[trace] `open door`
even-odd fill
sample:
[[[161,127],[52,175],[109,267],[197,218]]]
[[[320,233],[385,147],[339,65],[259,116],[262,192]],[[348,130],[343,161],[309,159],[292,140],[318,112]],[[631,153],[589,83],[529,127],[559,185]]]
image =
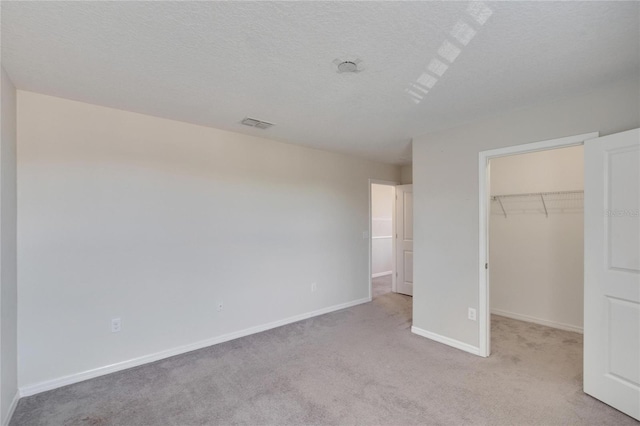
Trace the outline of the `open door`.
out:
[[[413,200],[412,185],[398,185],[396,188],[396,281],[396,289],[398,293],[409,295],[413,295]]]
[[[640,182],[640,128],[629,131],[585,141],[585,225],[584,352],[584,392],[633,417],[640,420]]]

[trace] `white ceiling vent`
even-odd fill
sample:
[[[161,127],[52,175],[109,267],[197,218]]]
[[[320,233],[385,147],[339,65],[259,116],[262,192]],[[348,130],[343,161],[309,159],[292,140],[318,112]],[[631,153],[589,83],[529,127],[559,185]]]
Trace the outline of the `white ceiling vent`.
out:
[[[274,125],[275,124],[271,123],[251,118],[247,117],[241,121],[242,124],[251,127],[255,127],[261,129],[267,129]]]

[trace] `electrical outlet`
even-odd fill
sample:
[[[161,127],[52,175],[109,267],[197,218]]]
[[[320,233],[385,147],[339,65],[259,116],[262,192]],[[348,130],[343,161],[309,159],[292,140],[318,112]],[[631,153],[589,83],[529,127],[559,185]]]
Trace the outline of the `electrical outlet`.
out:
[[[120,318],[113,318],[111,321],[111,332],[115,333],[121,331],[122,324]]]
[[[311,291],[314,292],[317,290],[317,282],[316,284],[315,282],[311,284]]]
[[[472,308],[468,308],[468,319],[474,321],[476,321],[476,309]]]
[[[223,302],[219,302],[217,305],[217,311],[222,311],[224,307]]]

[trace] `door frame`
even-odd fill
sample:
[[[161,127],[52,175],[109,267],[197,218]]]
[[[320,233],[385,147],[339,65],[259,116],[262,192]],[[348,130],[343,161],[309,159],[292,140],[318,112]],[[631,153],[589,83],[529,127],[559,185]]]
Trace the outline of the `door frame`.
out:
[[[599,137],[599,132],[592,132],[583,134],[536,142],[483,151],[479,152],[479,243],[478,272],[479,276],[478,297],[479,354],[483,357],[488,357],[490,353],[490,328],[491,324],[490,317],[490,270],[485,266],[490,263],[489,254],[489,238],[490,200],[490,172],[489,161],[494,158],[564,148],[574,146],[583,145],[586,140]]]
[[[373,296],[372,281],[372,226],[372,185],[374,184],[392,186],[394,187],[394,196],[395,194],[395,187],[400,184],[395,181],[390,181],[370,178],[368,188],[368,203],[369,207],[368,212],[368,258],[369,301],[371,301]],[[392,238],[392,291],[396,292],[396,272],[395,249],[395,238]],[[395,206],[395,198],[392,203],[394,203],[392,211],[392,232],[395,232],[396,219]]]

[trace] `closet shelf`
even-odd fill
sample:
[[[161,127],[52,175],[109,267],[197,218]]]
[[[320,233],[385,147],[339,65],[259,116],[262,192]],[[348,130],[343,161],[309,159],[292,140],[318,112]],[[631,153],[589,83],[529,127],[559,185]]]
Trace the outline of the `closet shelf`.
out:
[[[501,214],[506,218],[510,214],[543,213],[548,218],[550,212],[556,213],[571,212],[578,212],[583,210],[584,191],[580,190],[574,190],[570,191],[542,192],[533,193],[513,194],[491,195],[491,214]]]

